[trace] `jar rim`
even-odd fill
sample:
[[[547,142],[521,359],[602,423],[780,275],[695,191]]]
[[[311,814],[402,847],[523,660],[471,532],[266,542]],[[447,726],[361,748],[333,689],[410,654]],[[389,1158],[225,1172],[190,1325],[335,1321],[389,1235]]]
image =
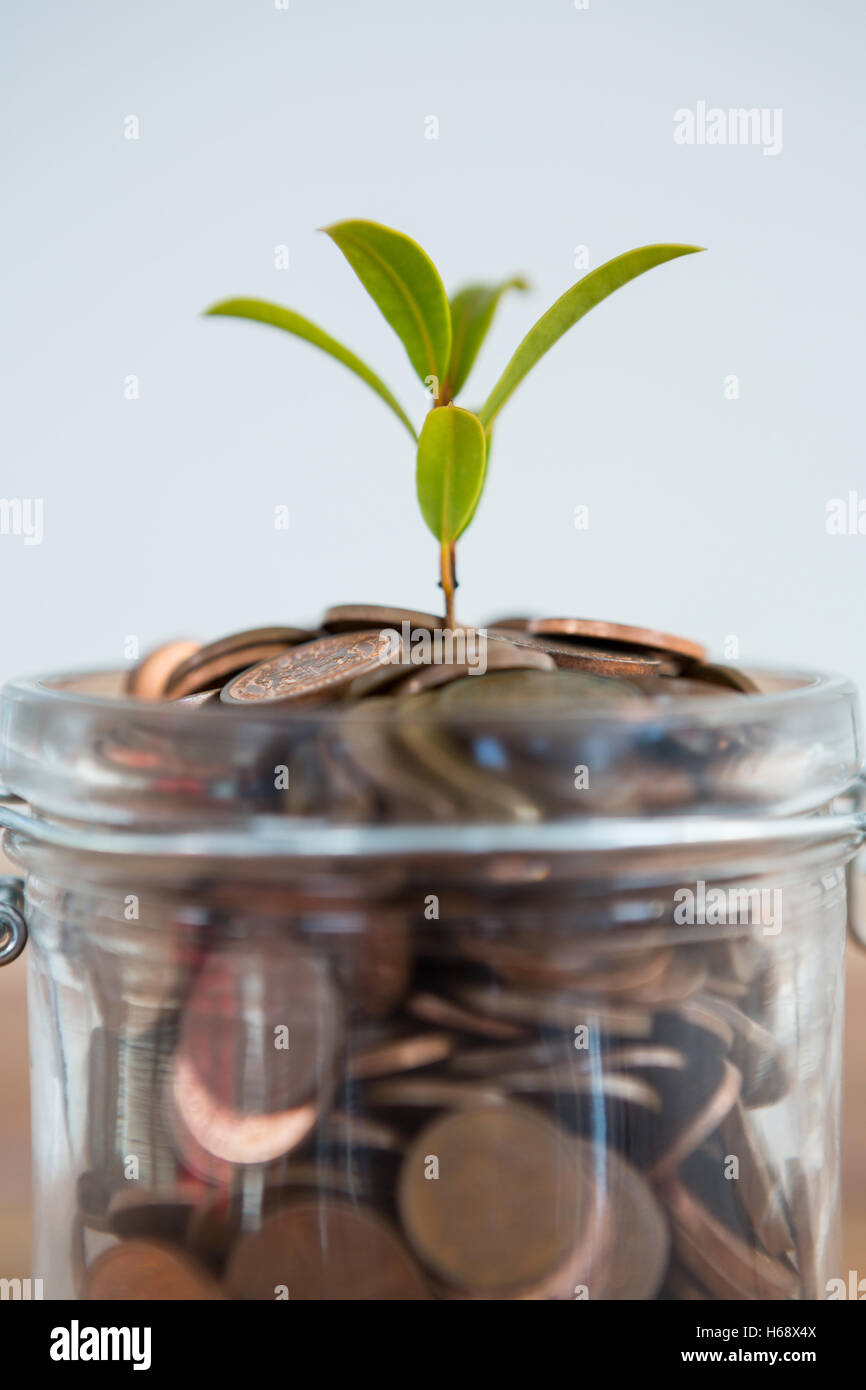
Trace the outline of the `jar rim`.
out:
[[[330,705],[296,710],[288,706],[253,705],[241,713],[217,702],[199,707],[178,707],[174,702],[144,700],[132,696],[104,695],[73,689],[73,682],[119,680],[123,674],[112,668],[94,668],[81,671],[46,673],[9,679],[0,690],[0,699],[5,702],[40,702],[61,709],[145,712],[167,721],[178,719],[190,724],[220,718],[238,724],[260,719],[292,723],[327,722],[339,717],[346,707],[339,702]],[[857,690],[853,680],[841,674],[772,667],[745,668],[749,674],[777,684],[779,688],[751,694],[737,704],[750,721],[756,710],[766,719],[795,705],[836,699],[857,701]],[[662,707],[652,700],[639,707],[623,704],[601,706],[590,702],[564,717],[571,723],[640,723],[674,725],[700,711],[709,723],[717,712],[726,723],[733,722],[729,692],[713,695],[678,697],[675,703]],[[497,723],[522,722],[524,717],[507,711],[494,712]],[[483,722],[487,715],[465,712],[453,722]],[[560,716],[544,716],[555,721]]]
[[[524,819],[540,829],[557,823],[651,817],[776,819],[815,813],[852,787],[863,762],[857,691],[845,677],[810,672],[758,671],[762,694],[688,697],[666,705],[649,699],[582,706],[569,713],[480,710],[458,715],[406,700],[406,721],[394,719],[395,701],[348,701],[301,711],[183,707],[98,692],[121,686],[122,672],[65,673],[13,680],[0,693],[0,772],[7,792],[30,804],[37,822],[54,822],[177,835],[231,830],[261,844],[271,826],[282,841],[287,827],[353,827],[373,838],[385,828],[449,825],[461,832],[477,822],[505,825]],[[590,794],[579,788],[573,774],[591,767]],[[291,775],[281,789],[274,772],[291,767]]]

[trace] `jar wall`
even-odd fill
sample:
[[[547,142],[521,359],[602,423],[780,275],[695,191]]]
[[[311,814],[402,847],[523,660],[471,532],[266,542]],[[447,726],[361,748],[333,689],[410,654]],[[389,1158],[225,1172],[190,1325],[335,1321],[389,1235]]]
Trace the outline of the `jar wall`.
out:
[[[842,860],[768,862],[762,875],[685,873],[650,884],[559,872],[540,855],[503,855],[459,872],[449,859],[269,872],[220,865],[167,889],[156,865],[105,877],[44,859],[28,878],[36,1234],[34,1266],[48,1297],[413,1298],[489,1299],[816,1298],[838,1271],[838,1131],[845,899]]]

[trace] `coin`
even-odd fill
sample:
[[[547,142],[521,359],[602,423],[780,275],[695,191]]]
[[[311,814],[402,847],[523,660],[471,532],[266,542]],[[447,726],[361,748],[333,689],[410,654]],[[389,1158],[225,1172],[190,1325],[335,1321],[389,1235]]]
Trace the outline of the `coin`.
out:
[[[290,704],[300,706],[343,694],[352,681],[374,671],[387,670],[394,660],[395,648],[390,638],[376,631],[354,631],[329,636],[300,645],[255,666],[237,676],[222,689],[221,699],[230,705],[263,704]]]
[[[505,629],[503,630],[525,631],[532,618],[526,616],[522,617],[518,616],[497,617],[486,624],[488,630]]]
[[[777,1103],[788,1091],[790,1083],[781,1048],[772,1035],[735,1005],[717,996],[701,996],[703,1006],[713,1012],[733,1030],[732,1056],[743,1074],[743,1103],[748,1108],[758,1108]]]
[[[443,1032],[429,1032],[406,1037],[395,1037],[382,1043],[349,1056],[345,1066],[346,1075],[353,1080],[367,1079],[420,1068],[445,1059],[454,1048],[454,1040],[452,1036]]]
[[[482,680],[476,677],[463,679],[447,686],[440,694],[440,707],[445,714],[479,711],[490,717],[501,714],[532,714],[534,730],[545,719],[563,716],[572,717],[586,707],[608,704],[615,700],[645,701],[641,691],[631,682],[612,676],[597,675],[587,671],[506,671],[493,673]]]
[[[475,1034],[488,1038],[504,1040],[516,1039],[525,1036],[525,1029],[518,1025],[491,1018],[468,1010],[448,999],[432,993],[416,992],[406,1002],[406,1010],[415,1017],[442,1028]]]
[[[672,1174],[683,1160],[699,1146],[704,1139],[714,1131],[729,1112],[739,1097],[743,1078],[735,1066],[727,1060],[721,1064],[717,1085],[709,1091],[702,1085],[697,1105],[653,1165],[652,1176],[656,1182]]]
[[[791,1248],[791,1233],[785,1216],[780,1184],[772,1176],[758,1137],[753,1119],[738,1100],[721,1123],[721,1136],[727,1155],[736,1156],[739,1162],[738,1189],[741,1201],[752,1222],[756,1234],[770,1255],[780,1255]]]
[[[295,1147],[308,1134],[333,1089],[335,1060],[342,1033],[341,1008],[325,963],[305,950],[283,945],[264,952],[251,947],[212,950],[196,976],[183,1011],[171,1082],[175,1132],[183,1152],[186,1133],[210,1156],[230,1163],[253,1164],[268,1162]]]
[[[210,689],[180,698],[175,701],[177,705],[185,707],[197,707],[212,704],[219,704],[219,689]]]
[[[149,700],[161,699],[164,695],[167,683],[175,668],[194,654],[201,647],[198,642],[191,640],[180,640],[159,646],[147,655],[130,672],[127,679],[126,688],[128,694],[137,698]]]
[[[420,1301],[429,1297],[423,1278],[394,1230],[374,1212],[330,1197],[293,1202],[239,1242],[229,1261],[224,1282],[230,1298],[273,1301],[282,1289],[290,1301],[378,1300],[393,1301]]]
[[[181,1251],[170,1246],[147,1240],[129,1240],[104,1251],[86,1271],[84,1298],[94,1301],[173,1301],[218,1300],[224,1296],[204,1268]]]
[[[373,711],[365,704],[351,704],[339,716],[339,749],[354,770],[375,793],[382,815],[403,813],[407,819],[450,820],[457,814],[457,799],[446,788],[433,779],[400,742],[394,705],[387,706],[388,715],[395,713],[395,720],[387,716],[384,701],[379,701],[379,708]]]
[[[699,662],[685,666],[682,674],[689,680],[708,684],[718,687],[726,687],[743,694],[760,694],[760,688],[756,681],[746,672],[738,668],[714,663]]]
[[[174,699],[206,691],[223,684],[228,678],[311,638],[312,634],[302,629],[287,627],[266,627],[233,634],[199,648],[175,666],[166,682],[165,695]]]
[[[625,645],[629,647],[646,648],[651,651],[702,661],[705,655],[705,648],[700,644],[689,639],[659,631],[628,625],[588,619],[568,618],[544,618],[531,621],[529,625],[529,633],[541,635],[571,636],[588,641]]]
[[[463,985],[455,988],[458,1000],[469,1007],[506,1021],[573,1030],[577,1025],[597,1026],[604,1032],[623,1037],[648,1037],[652,1031],[652,1015],[645,1011],[594,1000],[589,1004],[584,996],[576,1000],[563,990],[553,992],[531,989],[503,988],[493,985]]]
[[[397,1130],[386,1124],[365,1114],[332,1111],[325,1122],[324,1131],[325,1138],[337,1145],[351,1149],[358,1148],[365,1148],[391,1152],[401,1152],[404,1146],[401,1136]]]
[[[447,625],[445,617],[418,611],[379,605],[346,604],[333,606],[326,611],[321,625],[323,629],[334,633],[355,632],[365,629],[401,629],[404,622],[408,623],[411,629],[428,630],[444,629]]]
[[[486,648],[479,646],[479,652],[483,653],[486,669],[481,671],[479,663],[461,663],[428,665],[406,677],[393,690],[397,697],[405,698],[468,677],[483,680],[488,672],[514,670],[532,670],[551,671],[556,668],[552,657],[542,650],[504,642],[497,644],[493,638],[487,640]]]
[[[596,1166],[602,1174],[613,1226],[610,1253],[603,1259],[591,1285],[591,1297],[607,1300],[648,1300],[654,1298],[664,1279],[669,1257],[670,1239],[666,1216],[651,1186],[635,1167],[608,1147]]]
[[[184,1241],[192,1215],[210,1200],[209,1190],[200,1184],[187,1183],[153,1189],[143,1188],[133,1182],[129,1190],[119,1191],[111,1198],[107,1218],[107,1229],[120,1238],[140,1237],[180,1244]]]
[[[284,1112],[247,1114],[239,1109],[220,1103],[204,1086],[193,1067],[183,1058],[179,1058],[173,1076],[172,1097],[180,1124],[176,1128],[181,1149],[190,1158],[193,1171],[201,1171],[184,1143],[184,1128],[206,1154],[225,1163],[242,1165],[268,1163],[295,1148],[310,1134],[320,1114],[312,1100]],[[212,1171],[209,1164],[203,1176],[212,1177]]]
[[[617,648],[608,650],[565,641],[558,641],[553,637],[505,631],[489,634],[489,642],[507,643],[517,650],[534,651],[548,655],[557,668],[584,671],[602,676],[639,678],[652,675],[663,668],[659,657],[650,652]]]
[[[458,806],[464,815],[527,823],[538,821],[541,816],[541,807],[509,779],[497,775],[467,756],[463,750],[436,721],[436,715],[449,696],[469,686],[474,692],[477,685],[527,675],[546,680],[554,679],[556,672],[515,672],[511,671],[480,678],[467,677],[452,683],[443,689],[418,694],[410,701],[401,702],[398,711],[400,740],[423,767],[428,778],[443,782],[448,790],[458,798]]]
[[[377,1082],[368,1088],[366,1099],[370,1105],[379,1107],[446,1109],[475,1109],[481,1106],[502,1104],[506,1101],[504,1092],[498,1088],[451,1078],[429,1077],[418,1077],[414,1075]]]
[[[662,1192],[673,1223],[673,1243],[680,1260],[699,1282],[721,1299],[786,1299],[794,1296],[798,1287],[797,1274],[786,1262],[773,1258],[733,1233],[678,1181],[670,1180]]]
[[[449,1059],[448,1066],[449,1072],[475,1077],[496,1077],[508,1069],[516,1070],[556,1065],[564,1060],[574,1048],[572,1040],[564,1033],[557,1039],[545,1039],[532,1042],[494,1047],[462,1048]]]
[[[588,1096],[594,1101],[617,1101],[638,1105],[654,1113],[660,1113],[662,1109],[661,1097],[653,1087],[638,1078],[614,1071],[598,1075],[570,1066],[557,1068],[541,1068],[520,1072],[500,1074],[496,1079],[505,1092],[519,1094],[564,1094],[575,1097]]]
[[[493,1298],[532,1298],[560,1292],[590,1266],[597,1250],[596,1194],[591,1171],[578,1161],[578,1152],[567,1134],[538,1111],[510,1104],[454,1112],[434,1119],[411,1143],[400,1171],[396,1201],[404,1230],[419,1258],[446,1286]]]

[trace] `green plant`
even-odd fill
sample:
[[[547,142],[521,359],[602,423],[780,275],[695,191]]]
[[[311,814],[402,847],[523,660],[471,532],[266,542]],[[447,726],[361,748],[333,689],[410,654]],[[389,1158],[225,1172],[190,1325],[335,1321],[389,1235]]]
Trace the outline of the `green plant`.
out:
[[[535,364],[586,313],[614,291],[651,268],[703,248],[687,245],[657,244],[628,251],[592,271],[566,291],[526,334],[481,408],[473,413],[455,404],[491,324],[501,296],[510,289],[528,288],[520,276],[496,285],[473,284],[459,291],[449,300],[436,267],[421,247],[402,233],[369,221],[349,220],[325,228],[404,345],[413,368],[430,392],[431,406],[419,434],[389,388],[360,358],[309,320],[288,309],[257,299],[232,298],[215,304],[205,313],[248,319],[278,327],[318,347],[352,370],[387,404],[410,433],[417,446],[416,486],[422,517],[440,545],[440,572],[449,627],[454,624],[455,545],[475,515],[486,479],[492,424],[502,407]]]

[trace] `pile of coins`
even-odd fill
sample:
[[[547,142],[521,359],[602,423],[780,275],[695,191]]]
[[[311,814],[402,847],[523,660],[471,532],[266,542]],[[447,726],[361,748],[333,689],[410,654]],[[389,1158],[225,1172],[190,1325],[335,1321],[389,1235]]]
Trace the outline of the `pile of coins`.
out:
[[[171,939],[175,996],[146,1000],[90,1037],[87,1167],[79,1176],[73,1241],[78,1292],[89,1299],[767,1299],[816,1297],[818,1251],[814,1202],[798,1161],[779,1162],[761,1116],[785,1100],[796,1077],[796,1060],[779,1039],[775,1012],[788,963],[778,943],[742,925],[701,932],[675,923],[670,886],[637,890],[549,875],[530,860],[489,854],[468,876],[428,858],[379,869],[377,889],[356,895],[328,884],[210,883],[200,890],[200,920]],[[486,628],[486,674],[472,674],[469,662],[396,662],[385,630],[435,632],[443,625],[430,615],[356,605],[329,610],[318,632],[264,628],[205,646],[177,643],[146,656],[129,680],[129,693],[140,698],[236,707],[340,707],[336,780],[354,778],[364,815],[379,820],[425,807],[431,819],[518,819],[551,813],[544,727],[582,708],[710,695],[744,698],[758,689],[747,673],[708,664],[699,645],[666,634],[580,619],[504,619]],[[671,804],[706,759],[743,752],[686,746],[648,763],[638,808]],[[484,767],[476,745],[490,733],[484,711],[493,719],[527,716],[501,737],[505,767]],[[464,733],[427,728],[430,706],[440,720],[469,719]],[[651,788],[672,783],[654,802]]]
[[[725,692],[755,693],[758,687],[743,670],[707,663],[703,646],[686,638],[628,625],[576,618],[502,618],[482,629],[458,628],[448,637],[463,640],[458,652],[469,659],[453,658],[454,644],[443,657],[433,641],[425,644],[419,637],[446,633],[444,618],[412,610],[360,604],[334,606],[325,613],[318,631],[287,627],[258,628],[226,637],[205,645],[181,640],[167,644],[148,654],[129,675],[128,693],[139,698],[173,700],[198,706],[218,700],[229,707],[277,707],[304,709],[336,701],[357,700],[386,693],[400,699],[504,672],[568,672],[568,677],[542,681],[497,683],[475,697],[496,702],[500,689],[510,698],[534,699],[549,684],[552,699],[560,710],[568,701],[597,703],[644,697],[666,699]],[[473,654],[483,644],[483,663]]]

